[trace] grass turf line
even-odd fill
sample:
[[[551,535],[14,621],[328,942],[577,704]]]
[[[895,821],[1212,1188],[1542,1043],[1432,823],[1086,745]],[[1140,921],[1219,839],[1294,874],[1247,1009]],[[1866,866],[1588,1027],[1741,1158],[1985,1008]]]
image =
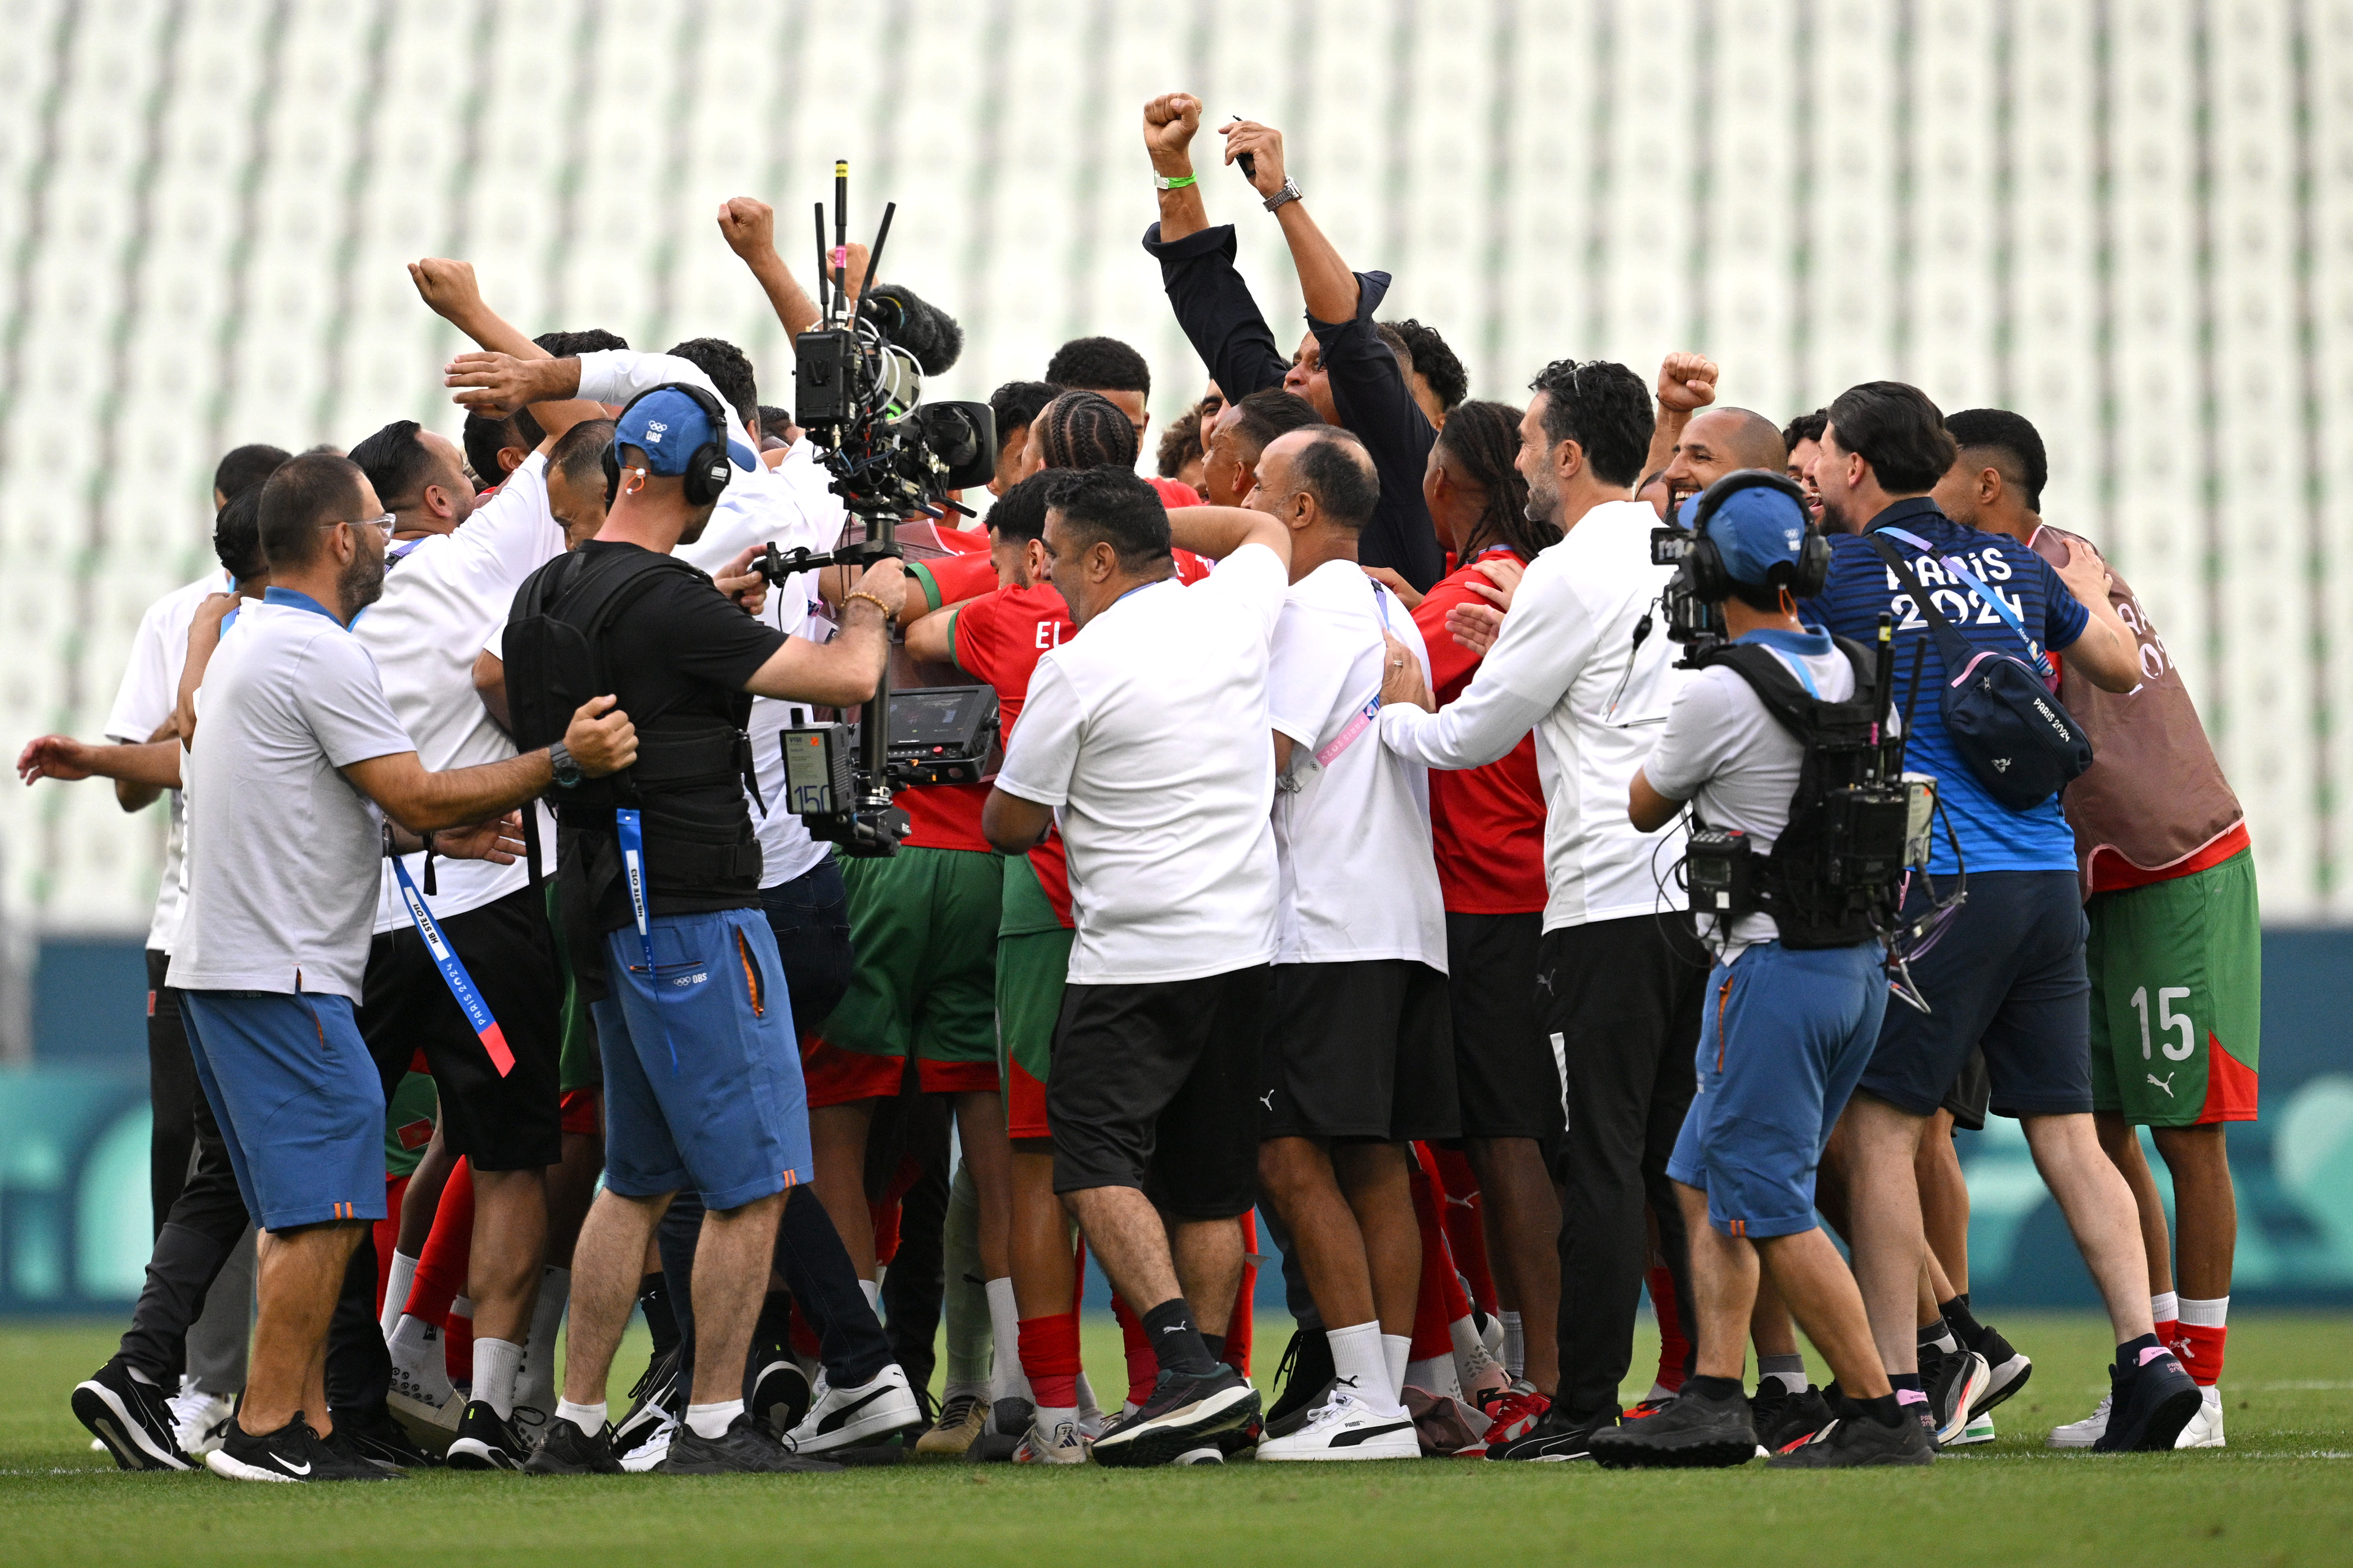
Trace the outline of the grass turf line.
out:
[[[815,1478],[532,1479],[435,1472],[378,1486],[237,1486],[208,1476],[125,1476],[89,1447],[65,1396],[112,1349],[113,1325],[0,1325],[0,1515],[9,1564],[89,1563],[419,1565],[522,1556],[574,1564],[677,1559],[841,1563],[939,1560],[966,1568],[1061,1560],[1175,1564],[1295,1553],[1348,1564],[1439,1561],[1471,1552],[1489,1561],[1804,1564],[1913,1559],[1951,1568],[2020,1563],[2343,1563],[2353,1538],[2353,1314],[2247,1314],[2232,1327],[2225,1451],[2116,1458],[2044,1450],[2043,1432],[2088,1412],[2105,1384],[2105,1326],[2092,1315],[1989,1314],[2038,1364],[2028,1391],[1997,1412],[1998,1444],[1955,1452],[1929,1470],[1789,1476],[1753,1464],[1733,1472],[1609,1473],[1587,1466],[1434,1462],[1315,1466],[1236,1465],[1176,1471],[1041,1470],[930,1463]],[[1086,1357],[1105,1399],[1119,1393],[1118,1333],[1106,1321],[1088,1323]],[[643,1340],[633,1334],[613,1377],[617,1399],[643,1362]],[[1654,1352],[1642,1346],[1623,1396],[1641,1395]],[[1272,1334],[1257,1357],[1262,1382],[1282,1348]]]

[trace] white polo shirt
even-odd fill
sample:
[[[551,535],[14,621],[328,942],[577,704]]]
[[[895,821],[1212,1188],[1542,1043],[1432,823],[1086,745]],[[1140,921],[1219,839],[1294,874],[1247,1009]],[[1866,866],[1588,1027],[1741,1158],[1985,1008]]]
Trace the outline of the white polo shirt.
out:
[[[176,707],[178,685],[185,664],[189,631],[196,610],[209,595],[232,591],[235,583],[225,570],[216,569],[154,602],[144,613],[134,637],[130,660],[102,731],[111,742],[133,745],[146,743]],[[178,932],[184,910],[183,868],[185,831],[185,803],[182,790],[165,791],[169,824],[156,901],[146,944],[147,949],[169,953]]]

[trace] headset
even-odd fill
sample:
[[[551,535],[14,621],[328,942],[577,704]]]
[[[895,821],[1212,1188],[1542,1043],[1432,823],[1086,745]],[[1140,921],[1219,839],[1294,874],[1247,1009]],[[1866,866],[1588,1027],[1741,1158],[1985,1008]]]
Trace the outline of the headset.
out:
[[[725,446],[731,420],[719,400],[703,388],[688,384],[668,383],[642,391],[623,408],[623,416],[642,398],[665,391],[679,393],[695,403],[705,415],[717,438],[695,448],[682,475],[684,498],[690,505],[699,507],[714,503],[725,490],[732,476],[732,463]],[[618,430],[603,455],[602,464],[607,484],[606,503],[608,509],[618,496],[620,477]]]
[[[1706,534],[1707,522],[1735,493],[1750,489],[1771,489],[1786,495],[1807,519],[1804,539],[1788,588],[1800,601],[1820,595],[1825,584],[1831,556],[1829,542],[1810,517],[1801,488],[1784,475],[1765,469],[1740,469],[1725,475],[1708,487],[1698,499],[1691,525],[1692,538],[1683,558],[1693,595],[1703,604],[1714,604],[1731,596],[1735,588],[1717,546]]]

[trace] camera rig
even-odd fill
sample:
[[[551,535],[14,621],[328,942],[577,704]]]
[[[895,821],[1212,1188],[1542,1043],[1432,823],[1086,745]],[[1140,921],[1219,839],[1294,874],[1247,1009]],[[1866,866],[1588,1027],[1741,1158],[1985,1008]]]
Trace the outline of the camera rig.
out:
[[[896,209],[887,203],[855,298],[849,293],[846,161],[836,161],[832,245],[827,246],[825,205],[815,205],[821,321],[795,338],[796,419],[820,451],[832,485],[864,535],[824,552],[768,547],[755,565],[773,584],[802,573],[837,566],[864,568],[904,553],[894,534],[902,520],[974,516],[950,495],[994,477],[997,443],[992,412],[986,403],[922,403],[923,374],[952,364],[962,336],[953,323],[903,289],[877,300],[873,283]],[[888,856],[908,830],[906,815],[892,807],[892,785],[939,782],[953,769],[978,780],[996,731],[993,693],[984,723],[923,740],[927,771],[892,744],[898,731],[938,707],[893,701],[887,662],[873,699],[860,708],[862,722],[814,724],[784,731],[787,808],[801,816],[815,838],[838,843],[853,856]]]

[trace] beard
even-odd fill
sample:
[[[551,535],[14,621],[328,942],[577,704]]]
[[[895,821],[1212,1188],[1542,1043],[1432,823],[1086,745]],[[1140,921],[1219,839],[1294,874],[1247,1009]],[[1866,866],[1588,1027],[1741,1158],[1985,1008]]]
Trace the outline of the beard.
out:
[[[702,507],[681,531],[677,542],[681,545],[691,545],[698,542],[703,534],[715,510],[715,505]]]
[[[1528,486],[1528,498],[1524,510],[1526,521],[1541,524],[1552,521],[1557,513],[1559,499],[1556,488],[1553,487],[1548,475],[1541,481],[1531,479]]]
[[[1862,532],[1859,522],[1841,506],[1824,498],[1817,500],[1819,525],[1825,535],[1843,533],[1853,534]]]
[[[364,548],[342,569],[337,581],[337,591],[349,616],[375,602],[381,595],[386,570],[385,558],[381,551]]]

